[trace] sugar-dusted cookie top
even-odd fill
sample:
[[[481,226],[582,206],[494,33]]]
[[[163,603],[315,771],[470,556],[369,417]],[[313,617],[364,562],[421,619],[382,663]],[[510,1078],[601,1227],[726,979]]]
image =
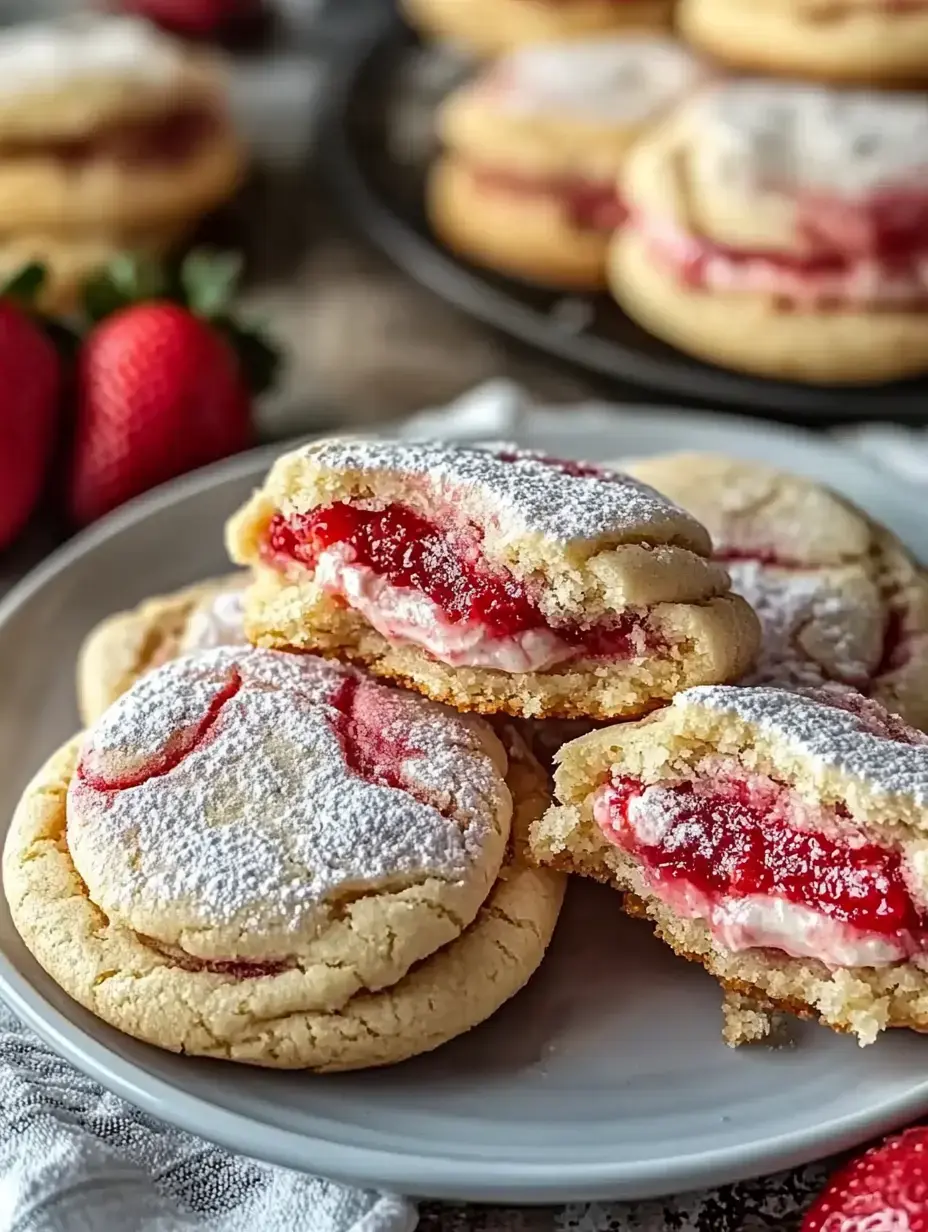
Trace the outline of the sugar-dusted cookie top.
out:
[[[120,145],[104,140],[113,130],[119,135],[127,125],[154,120],[170,113],[206,109],[217,116],[225,114],[226,78],[219,60],[205,51],[193,50],[143,21],[127,16],[83,14],[59,21],[16,24],[0,31],[0,137],[10,142],[14,165],[23,158],[40,159],[48,142],[50,160],[56,155],[55,143],[85,139],[91,149]]]
[[[928,97],[915,93],[879,93],[845,90],[784,81],[745,79],[729,82],[692,100],[692,131],[695,137],[692,156],[702,176],[741,195],[761,195],[772,192],[800,196],[822,194],[848,199],[865,198],[882,191],[901,188],[928,187]]]
[[[142,83],[172,84],[180,78],[184,57],[176,43],[142,20],[118,16],[84,15],[59,22],[39,22],[8,26],[0,34],[0,97],[14,93],[35,94],[66,89],[76,84],[133,78]]]
[[[403,481],[429,508],[462,521],[470,518],[493,529],[494,537],[540,536],[559,545],[573,541],[670,543],[706,555],[710,540],[701,525],[653,489],[627,475],[588,464],[559,460],[509,444],[457,445],[440,442],[417,443],[346,438],[317,442],[279,460],[267,484],[273,492],[290,496],[280,507],[286,515],[322,503],[338,476],[339,499],[373,493],[375,485],[386,479]]]
[[[701,81],[705,71],[684,46],[669,39],[642,37],[608,37],[595,40],[536,44],[523,47],[498,61],[481,82],[484,94],[501,110],[516,115],[580,120],[636,126],[661,112]]]
[[[245,645],[246,641],[244,630],[244,591],[247,575],[242,575],[238,586],[221,589],[210,594],[198,603],[191,612],[180,640],[180,651],[187,652],[210,649],[221,646]]]
[[[728,686],[698,686],[677,696],[671,704],[678,710],[701,708],[738,718],[790,752],[822,767],[864,781],[868,794],[909,797],[920,805],[928,804],[928,738],[878,704],[857,694],[817,690],[804,693],[772,688],[740,688]]]
[[[162,944],[207,961],[242,960],[356,965],[376,987],[457,934],[472,919],[497,873],[507,840],[511,810],[504,751],[489,728],[422,699],[369,681],[354,670],[306,656],[224,647],[178,659],[145,676],[102,717],[86,736],[68,798],[67,836],[72,858],[93,899],[109,916]]]

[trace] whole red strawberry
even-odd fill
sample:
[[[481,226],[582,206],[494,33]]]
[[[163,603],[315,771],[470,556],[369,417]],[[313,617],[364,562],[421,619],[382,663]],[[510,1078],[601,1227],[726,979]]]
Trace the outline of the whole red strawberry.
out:
[[[847,1165],[831,1178],[828,1187],[805,1217],[801,1232],[928,1232],[928,1128],[917,1126],[873,1148]]]
[[[168,31],[184,37],[200,40],[218,38],[252,23],[263,14],[262,0],[116,0],[112,6],[144,17]]]
[[[182,303],[162,296],[126,304],[116,299],[115,310],[96,314],[102,318],[91,328],[78,355],[76,378],[77,408],[68,507],[72,521],[84,525],[131,498],[175,476],[247,448],[252,441],[252,396],[256,386],[238,348],[248,338],[221,309],[224,299],[214,280],[205,294],[189,291],[196,278],[214,268],[198,253],[187,263],[188,291]],[[218,265],[223,293],[232,284],[229,265]]]
[[[22,300],[30,298],[38,291],[44,273],[39,267],[30,267],[0,294],[0,549],[9,545],[21,531],[35,507],[42,490],[54,444],[62,379],[62,368],[56,348],[37,320],[23,307]]]

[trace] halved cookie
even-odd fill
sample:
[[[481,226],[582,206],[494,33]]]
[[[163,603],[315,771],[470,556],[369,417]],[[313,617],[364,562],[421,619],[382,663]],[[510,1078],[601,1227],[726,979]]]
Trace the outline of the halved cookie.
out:
[[[255,644],[289,650],[308,650],[362,664],[371,671],[462,709],[534,717],[604,717],[640,714],[691,684],[735,679],[749,667],[758,646],[758,622],[746,602],[730,593],[727,573],[708,559],[711,546],[703,527],[656,492],[617,471],[501,448],[336,439],[313,444],[278,459],[263,487],[229,523],[227,541],[233,560],[254,568],[255,581],[246,593],[246,633]]]
[[[654,921],[658,935],[682,956],[703,964],[725,987],[763,1004],[813,1018],[870,1044],[886,1027],[928,1028],[928,739],[870,700],[844,691],[719,687],[694,688],[677,696],[669,707],[639,722],[617,725],[569,744],[560,751],[555,805],[532,830],[531,851],[540,863],[606,881],[624,892],[626,909]]]
[[[339,1069],[385,1064],[432,1048],[484,1019],[523,984],[541,960],[558,915],[563,878],[526,868],[521,856],[527,829],[547,802],[543,773],[512,732],[499,739],[487,725],[309,656],[222,647],[177,660],[145,676],[83,737],[70,742],[48,762],[25,792],[4,851],[4,886],[16,927],[39,962],[72,997],[118,1029],[170,1050],[272,1066]]]

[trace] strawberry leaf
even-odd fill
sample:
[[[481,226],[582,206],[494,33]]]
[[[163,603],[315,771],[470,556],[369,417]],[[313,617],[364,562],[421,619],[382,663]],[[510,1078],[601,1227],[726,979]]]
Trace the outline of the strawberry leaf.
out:
[[[186,306],[196,315],[209,319],[217,318],[226,313],[237,291],[242,271],[242,257],[236,253],[216,253],[203,249],[191,251],[184,260],[180,269],[180,280]]]
[[[282,354],[257,327],[250,327],[227,316],[223,316],[210,323],[220,331],[236,354],[247,386],[253,395],[257,396],[269,390],[277,381],[282,365]]]
[[[45,285],[47,274],[45,266],[37,261],[24,266],[9,278],[0,290],[0,298],[12,299],[22,306],[30,309],[34,308],[38,297]]]
[[[92,275],[84,284],[82,297],[84,318],[92,326],[108,316],[143,300],[161,297],[166,292],[167,282],[163,271],[156,261],[129,252],[115,255],[105,268]]]

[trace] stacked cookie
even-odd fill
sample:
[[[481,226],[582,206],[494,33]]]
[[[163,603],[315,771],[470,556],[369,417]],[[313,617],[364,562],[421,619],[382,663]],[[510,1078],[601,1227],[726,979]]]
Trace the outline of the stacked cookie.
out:
[[[924,891],[928,748],[928,579],[901,544],[842,498],[804,479],[731,459],[686,454],[631,463],[626,471],[565,461],[516,449],[333,438],[286,454],[227,527],[228,550],[244,571],[114,615],[88,637],[77,670],[85,732],[52,758],[26,791],[6,844],[3,879],[15,923],[35,956],[72,996],[114,1026],[164,1047],[266,1065],[334,1069],[386,1064],[439,1045],[491,1015],[539,966],[558,917],[565,872],[610,883],[678,954],[701,963],[722,982],[727,1042],[763,1037],[776,1010],[797,1012],[869,1042],[888,1026],[928,1030],[928,892]],[[555,802],[529,744],[556,763]]]
[[[921,94],[873,94],[777,81],[739,80],[722,83],[689,102],[632,151],[623,180],[629,223],[614,239],[609,259],[611,288],[621,306],[652,333],[703,359],[770,377],[825,384],[881,382],[928,371],[928,96]]]
[[[138,20],[115,17],[87,17],[55,24],[14,26],[0,34],[0,272],[17,270],[25,261],[40,260],[47,266],[49,307],[68,309],[84,279],[118,252],[130,249],[157,254],[171,247],[209,210],[234,192],[243,170],[243,151],[228,114],[225,82],[214,61],[180,46]]]
[[[609,238],[627,217],[623,172],[633,146],[651,126],[698,86],[704,75],[699,63],[680,45],[665,37],[612,37],[523,47],[498,61],[448,98],[438,115],[438,133],[444,150],[430,171],[427,207],[437,235],[453,250],[479,264],[531,282],[558,287],[594,290],[605,286]]]
[[[675,7],[600,0],[509,0],[490,11],[476,1],[411,0],[406,6],[418,27],[499,59],[449,98],[438,114],[439,156],[430,173],[426,207],[435,233],[451,250],[479,265],[538,285],[571,290],[608,289],[630,317],[656,336],[707,362],[771,378],[826,385],[876,384],[928,372],[928,94],[914,92],[928,84],[928,5],[918,0],[683,0]],[[656,18],[676,27],[680,44],[657,28]],[[729,71],[773,74],[768,78],[730,78]]]

